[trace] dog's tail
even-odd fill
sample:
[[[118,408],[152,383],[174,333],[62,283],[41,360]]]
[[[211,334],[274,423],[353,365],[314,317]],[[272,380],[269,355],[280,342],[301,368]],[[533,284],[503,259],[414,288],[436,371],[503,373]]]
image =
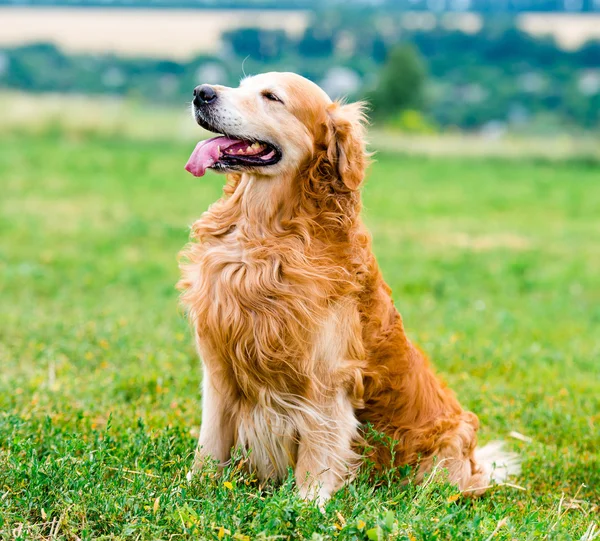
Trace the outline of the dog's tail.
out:
[[[518,455],[504,450],[504,442],[496,441],[475,449],[474,455],[469,459],[463,459],[459,461],[459,467],[454,470],[451,480],[456,481],[463,495],[474,497],[479,496],[495,485],[506,483],[509,477],[518,475],[521,470],[521,461]]]
[[[475,451],[475,459],[483,474],[484,478],[488,485],[505,483],[510,476],[516,476],[520,474],[521,470],[521,460],[518,454],[504,450],[504,442],[500,441],[495,441],[487,444],[482,447],[478,447]]]

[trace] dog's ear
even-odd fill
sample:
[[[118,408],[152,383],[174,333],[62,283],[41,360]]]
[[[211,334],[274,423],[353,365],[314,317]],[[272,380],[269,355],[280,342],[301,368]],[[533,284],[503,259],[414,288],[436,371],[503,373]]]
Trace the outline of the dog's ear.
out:
[[[329,106],[327,112],[327,157],[336,175],[349,190],[356,190],[362,182],[369,159],[366,149],[365,132],[365,126],[367,122],[366,112],[366,104],[361,102],[346,104],[336,101]]]

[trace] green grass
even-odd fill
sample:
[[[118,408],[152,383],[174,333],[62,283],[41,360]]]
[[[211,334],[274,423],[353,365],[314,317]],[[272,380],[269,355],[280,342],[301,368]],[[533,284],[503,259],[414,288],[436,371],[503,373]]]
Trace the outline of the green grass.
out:
[[[363,477],[335,495],[324,513],[297,498],[291,477],[281,486],[259,486],[254,478],[232,467],[221,478],[210,468],[190,485],[186,480],[200,420],[200,369],[174,287],[178,275],[176,255],[187,239],[187,227],[220,193],[222,179],[212,176],[198,180],[184,173],[183,166],[194,144],[83,135],[0,135],[0,143],[0,537],[86,539],[373,539],[390,537],[403,540],[474,539],[493,539],[580,539],[598,516],[600,473],[600,168],[593,163],[434,158],[379,155],[364,192],[366,219],[374,235],[374,247],[411,336],[425,349],[465,406],[481,416],[481,441],[505,437],[524,460],[522,477],[513,480],[527,491],[500,486],[478,501],[456,500],[454,488],[438,483],[416,488],[381,478],[377,489]],[[508,437],[510,430],[529,436],[530,443]]]

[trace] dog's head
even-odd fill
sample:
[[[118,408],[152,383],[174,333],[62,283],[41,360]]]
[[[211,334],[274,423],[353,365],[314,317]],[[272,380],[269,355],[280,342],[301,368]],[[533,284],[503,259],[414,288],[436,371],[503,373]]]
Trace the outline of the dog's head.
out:
[[[321,88],[301,76],[291,73],[268,73],[244,79],[237,89],[216,85],[201,85],[194,90],[193,109],[194,116],[199,125],[208,130],[223,135],[198,143],[185,168],[196,176],[202,176],[208,168],[224,172],[249,172],[266,177],[296,174],[304,169],[342,183],[348,189],[355,190],[362,180],[367,162],[363,134],[364,116],[362,104],[344,104],[332,101]]]

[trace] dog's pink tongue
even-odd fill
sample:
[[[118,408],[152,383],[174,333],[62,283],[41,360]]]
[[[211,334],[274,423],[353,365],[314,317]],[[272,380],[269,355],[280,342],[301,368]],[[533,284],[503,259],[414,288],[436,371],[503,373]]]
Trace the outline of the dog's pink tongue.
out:
[[[185,167],[186,170],[197,177],[203,176],[208,168],[215,164],[218,160],[222,150],[240,141],[232,139],[223,136],[219,136],[214,138],[199,142],[192,153]]]

